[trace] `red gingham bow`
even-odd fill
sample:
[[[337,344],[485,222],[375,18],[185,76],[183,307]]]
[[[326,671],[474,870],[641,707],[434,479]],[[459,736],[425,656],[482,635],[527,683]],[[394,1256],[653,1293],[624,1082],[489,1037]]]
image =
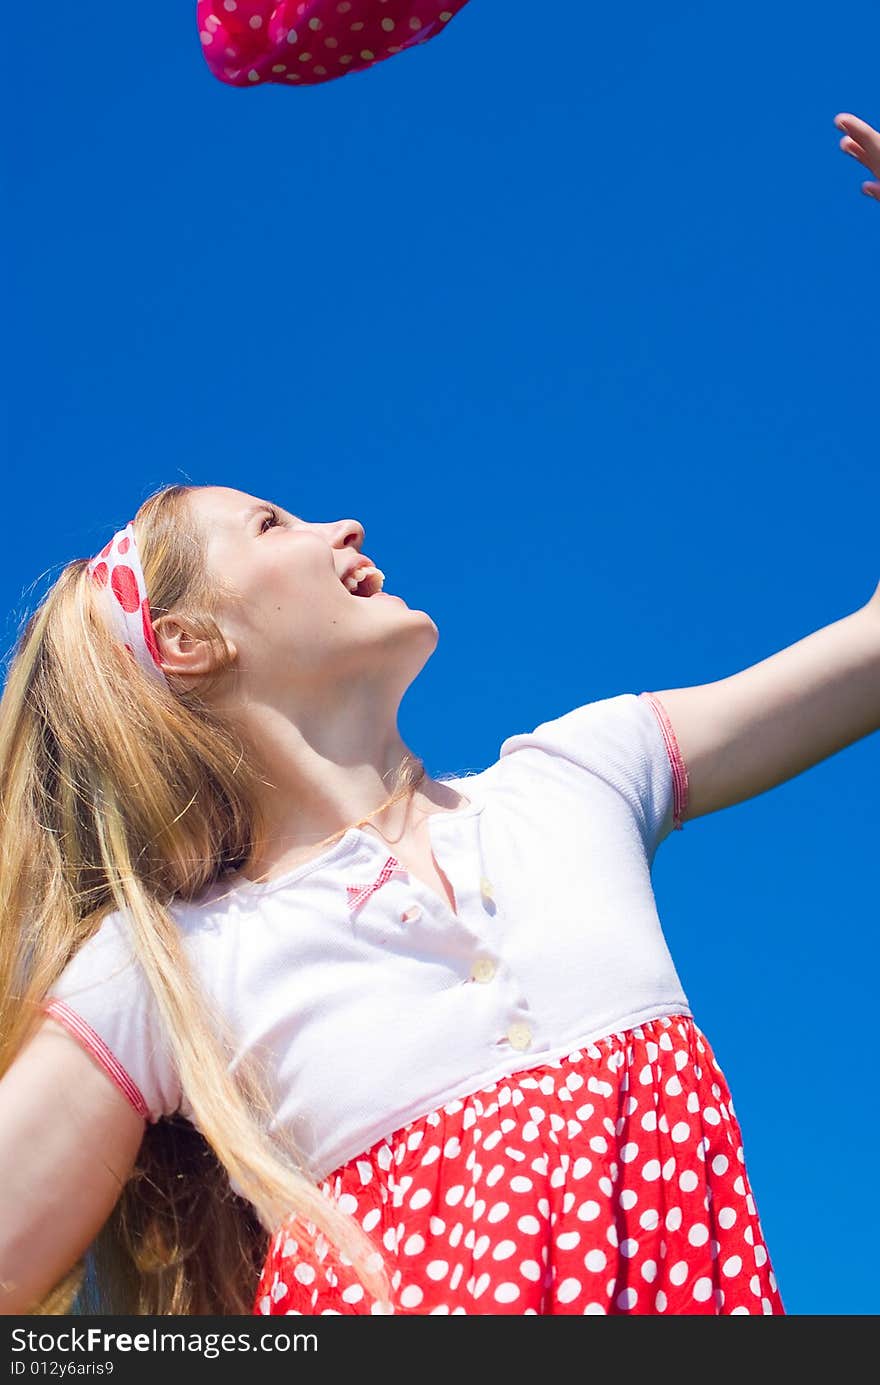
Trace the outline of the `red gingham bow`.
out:
[[[349,909],[353,912],[394,875],[408,875],[407,871],[393,856],[389,856],[383,865],[374,881],[356,885],[348,885]]]

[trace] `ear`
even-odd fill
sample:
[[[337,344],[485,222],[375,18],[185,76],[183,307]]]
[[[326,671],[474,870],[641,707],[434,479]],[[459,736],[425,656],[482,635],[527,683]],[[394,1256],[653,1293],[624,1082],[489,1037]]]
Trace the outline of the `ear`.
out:
[[[213,672],[216,666],[216,656],[212,647],[207,641],[196,637],[174,615],[163,615],[153,621],[153,629],[161,657],[163,672],[181,676],[197,676]],[[234,660],[238,651],[233,642],[226,637],[226,644],[231,656]]]

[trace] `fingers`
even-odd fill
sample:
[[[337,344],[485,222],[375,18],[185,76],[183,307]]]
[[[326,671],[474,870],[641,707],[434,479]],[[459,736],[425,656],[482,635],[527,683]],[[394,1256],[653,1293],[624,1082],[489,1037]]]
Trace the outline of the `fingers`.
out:
[[[844,135],[840,142],[840,148],[855,157],[876,176],[880,177],[880,133],[864,121],[849,113],[840,113],[835,118],[835,125]]]
[[[840,129],[855,136],[870,141],[872,137],[875,140],[880,139],[880,135],[868,123],[849,113],[840,113],[835,118],[834,124]]]
[[[844,152],[849,154],[870,169],[867,151],[853,139],[849,135],[841,139],[839,147]]]

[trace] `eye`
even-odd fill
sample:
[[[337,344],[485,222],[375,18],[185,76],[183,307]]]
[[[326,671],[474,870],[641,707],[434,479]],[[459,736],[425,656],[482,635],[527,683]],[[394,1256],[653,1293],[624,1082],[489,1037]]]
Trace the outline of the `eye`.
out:
[[[266,517],[260,527],[260,533],[266,532],[266,526],[277,526],[280,522],[280,518],[278,512],[274,509],[270,509]]]

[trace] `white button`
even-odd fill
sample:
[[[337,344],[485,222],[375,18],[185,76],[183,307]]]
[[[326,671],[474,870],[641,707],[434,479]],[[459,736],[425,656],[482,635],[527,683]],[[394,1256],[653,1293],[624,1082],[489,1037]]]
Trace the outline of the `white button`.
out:
[[[471,979],[480,983],[486,983],[492,980],[496,972],[496,964],[488,957],[477,958],[473,964],[471,971]]]
[[[507,1038],[512,1047],[521,1051],[530,1047],[532,1040],[532,1035],[528,1026],[523,1023],[513,1023],[507,1032]]]
[[[422,909],[418,903],[414,903],[401,913],[401,921],[406,922],[411,922],[415,921],[421,917]]]

